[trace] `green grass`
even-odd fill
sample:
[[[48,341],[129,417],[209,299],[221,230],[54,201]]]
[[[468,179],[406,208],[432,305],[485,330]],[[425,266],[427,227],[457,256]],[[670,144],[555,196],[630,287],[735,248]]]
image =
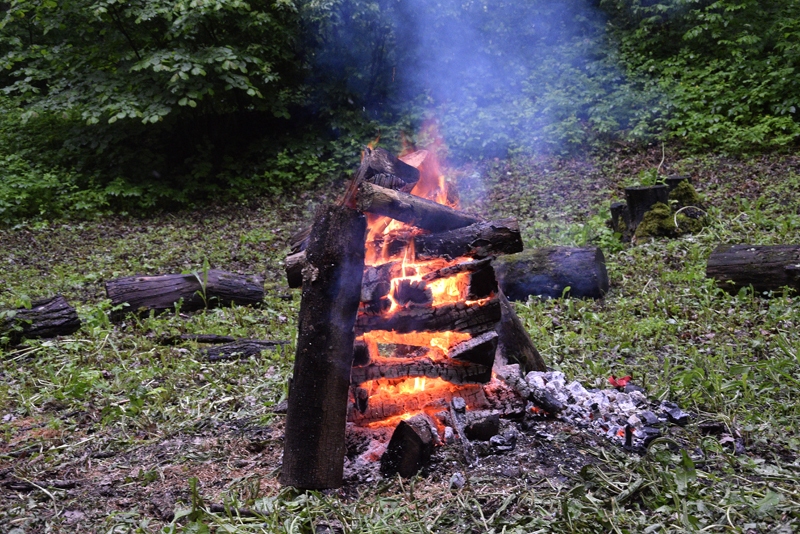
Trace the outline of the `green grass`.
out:
[[[535,456],[526,461],[527,475],[509,478],[479,470],[467,473],[467,486],[449,489],[450,464],[441,462],[429,476],[350,485],[338,491],[299,494],[280,488],[276,481],[282,444],[282,420],[269,409],[284,397],[292,360],[300,295],[286,288],[281,264],[292,232],[307,223],[314,204],[331,198],[330,191],[139,220],[116,218],[81,223],[57,222],[0,230],[0,310],[62,292],[77,308],[85,326],[69,338],[29,341],[19,348],[0,348],[0,531],[17,532],[312,532],[317,524],[334,522],[348,532],[793,532],[800,526],[799,460],[800,298],[795,295],[726,294],[705,278],[705,261],[720,243],[800,244],[800,159],[778,156],[739,161],[714,156],[668,161],[667,171],[689,174],[708,203],[713,223],[698,235],[622,245],[605,225],[610,200],[621,197],[622,186],[661,159],[660,149],[647,153],[615,153],[579,160],[498,161],[456,172],[465,208],[488,217],[518,216],[526,246],[599,244],[605,253],[612,288],[604,301],[557,300],[517,303],[517,311],[548,364],[589,386],[606,387],[608,376],[631,374],[651,398],[672,400],[697,415],[685,429],[673,428],[641,457],[607,446],[583,445],[580,434],[559,436],[551,447],[570,446],[588,460],[563,464],[553,473],[539,473]],[[103,280],[140,273],[201,272],[206,261],[211,267],[266,275],[266,299],[259,308],[239,307],[108,321],[110,303],[103,292]],[[209,333],[291,341],[291,346],[249,360],[205,363],[195,343],[164,347],[157,339],[178,333]],[[21,491],[7,485],[10,480],[36,483],[34,490]],[[208,513],[211,503],[227,503],[230,513]],[[78,480],[76,488],[58,489],[53,480]],[[744,454],[733,454],[736,439],[744,445]],[[703,430],[709,421],[718,425],[716,434]],[[254,516],[236,514],[246,507]]]

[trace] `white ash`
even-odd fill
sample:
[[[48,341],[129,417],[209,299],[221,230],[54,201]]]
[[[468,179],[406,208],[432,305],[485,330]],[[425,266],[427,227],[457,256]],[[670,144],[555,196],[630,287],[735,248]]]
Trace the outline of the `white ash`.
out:
[[[630,433],[628,445],[638,447],[646,444],[651,439],[660,433],[654,426],[667,422],[667,417],[660,418],[651,411],[651,402],[642,392],[635,389],[625,392],[614,389],[595,389],[587,390],[578,380],[567,383],[563,373],[557,371],[543,372],[534,371],[525,375],[525,384],[531,393],[529,398],[534,400],[539,396],[548,396],[560,402],[564,407],[559,413],[550,415],[559,419],[593,431],[621,445],[626,445],[626,427]],[[534,411],[535,402],[529,402],[529,411]]]

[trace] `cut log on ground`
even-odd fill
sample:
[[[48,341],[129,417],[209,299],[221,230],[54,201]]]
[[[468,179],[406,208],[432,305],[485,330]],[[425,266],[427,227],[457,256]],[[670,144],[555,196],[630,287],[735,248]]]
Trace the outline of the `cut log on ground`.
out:
[[[438,437],[435,425],[425,414],[420,414],[399,423],[395,429],[385,452],[381,459],[380,473],[385,477],[391,477],[397,474],[404,478],[409,478],[415,475],[429,461]]]
[[[303,271],[303,289],[298,321],[298,336],[292,385],[289,393],[284,446],[283,465],[280,477],[281,484],[303,489],[337,488],[342,485],[345,450],[345,430],[351,369],[354,351],[354,326],[359,305],[364,267],[366,220],[360,213],[342,206],[331,206],[318,209],[307,247],[307,264]]]
[[[516,253],[524,250],[518,223],[513,217],[501,220],[477,223],[469,226],[445,232],[428,235],[421,235],[414,238],[414,250],[417,259],[432,259],[442,257],[453,259],[460,257],[484,258],[495,255]]]
[[[412,226],[433,232],[441,232],[471,225],[480,222],[479,218],[424,198],[363,182],[359,186],[357,196],[357,208],[361,211],[389,217],[406,223]]]
[[[706,276],[716,280],[719,287],[731,293],[737,293],[741,288],[752,286],[755,293],[775,292],[787,287],[800,292],[800,245],[776,245],[770,246],[748,245],[721,245],[712,252],[707,263]]]
[[[0,337],[7,336],[11,345],[16,345],[24,338],[30,339],[37,338],[50,338],[62,335],[69,335],[80,329],[81,323],[76,311],[66,300],[63,296],[59,295],[49,299],[33,302],[30,308],[21,308],[11,311],[0,323]]]
[[[119,312],[114,314],[115,319],[127,313],[171,310],[179,301],[181,310],[189,311],[219,306],[242,305],[255,305],[261,303],[264,297],[263,277],[256,275],[242,275],[220,270],[212,269],[205,273],[201,272],[189,274],[172,274],[149,276],[133,276],[108,281],[105,285],[107,295],[113,307],[127,305]]]
[[[668,196],[669,194],[669,188],[665,185],[655,185],[653,186],[642,186],[625,188],[625,195],[631,219],[631,232],[635,232],[636,228],[642,220],[644,214],[652,208],[657,203],[669,204]]]
[[[599,247],[545,247],[498,258],[495,262],[495,270],[499,284],[508,299],[514,301],[525,301],[531,296],[550,298],[560,298],[564,296],[579,298],[603,298],[608,291],[609,282],[604,255]]]
[[[516,314],[513,307],[501,290],[498,296],[498,300],[501,306],[502,317],[500,323],[495,327],[498,334],[497,360],[501,365],[518,363],[525,373],[532,371],[546,371],[546,365],[544,360],[533,344],[531,339],[523,324]]]
[[[236,341],[205,349],[202,352],[210,362],[217,361],[235,359],[242,359],[260,355],[263,350],[273,350],[279,347],[289,345],[288,341],[257,340],[255,339],[241,339]]]
[[[500,302],[495,296],[487,302],[480,304],[467,305],[463,303],[452,304],[435,307],[401,309],[387,317],[374,315],[360,315],[356,323],[356,329],[361,333],[373,330],[391,330],[401,334],[418,331],[452,331],[469,333],[475,335],[479,335],[493,329],[501,317]]]

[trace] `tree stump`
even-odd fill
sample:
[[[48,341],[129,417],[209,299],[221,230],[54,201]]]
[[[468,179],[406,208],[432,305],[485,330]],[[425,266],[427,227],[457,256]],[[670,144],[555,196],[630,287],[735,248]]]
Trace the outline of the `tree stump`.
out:
[[[23,338],[49,338],[61,335],[69,335],[80,329],[81,323],[76,311],[66,300],[63,296],[58,295],[49,299],[33,302],[30,308],[20,308],[15,310],[0,322],[0,336],[7,335],[12,345],[18,344]]]
[[[323,489],[340,487],[342,483],[345,452],[345,430],[351,370],[355,339],[354,328],[359,304],[364,267],[366,220],[360,213],[344,206],[331,206],[318,209],[308,242],[306,266],[303,270],[302,299],[299,314],[297,347],[292,385],[289,392],[281,484],[302,489]]]
[[[631,221],[631,232],[635,232],[636,228],[642,220],[645,213],[651,209],[654,204],[658,203],[669,204],[669,188],[665,185],[655,185],[653,186],[641,186],[625,188],[625,194],[630,215]]]
[[[536,296],[550,298],[561,298],[569,287],[568,296],[578,298],[603,298],[608,291],[609,281],[602,250],[597,247],[544,247],[513,255],[500,257],[495,260],[495,271],[499,284],[507,298],[513,301],[526,301],[529,296]]]
[[[786,286],[800,292],[800,245],[779,245],[769,246],[747,245],[721,245],[712,252],[707,263],[706,276],[715,279],[719,287],[730,293],[737,293],[741,288],[751,286],[756,293],[779,291]]]
[[[114,314],[115,319],[129,312],[143,313],[152,310],[159,312],[173,309],[177,303],[181,301],[181,310],[190,311],[218,306],[243,305],[256,305],[264,299],[263,277],[256,275],[241,275],[221,270],[212,269],[205,273],[201,272],[189,274],[170,274],[150,276],[131,276],[108,281],[105,285],[107,295],[111,301],[112,306],[127,305],[122,311]]]

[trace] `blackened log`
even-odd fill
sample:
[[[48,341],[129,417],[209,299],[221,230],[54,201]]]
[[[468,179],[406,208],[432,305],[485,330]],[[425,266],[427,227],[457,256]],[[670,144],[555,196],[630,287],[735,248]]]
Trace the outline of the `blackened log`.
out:
[[[655,185],[653,186],[641,186],[625,188],[625,194],[631,219],[631,232],[633,233],[643,218],[645,213],[651,209],[655,203],[669,204],[669,188],[665,185]]]
[[[256,339],[242,339],[233,342],[220,345],[211,348],[205,349],[202,352],[210,362],[217,361],[235,359],[242,359],[260,355],[263,350],[272,350],[289,344],[288,341],[254,340]]]
[[[501,306],[502,318],[496,329],[499,337],[498,342],[497,355],[501,364],[518,363],[526,373],[532,371],[546,371],[546,363],[534,345],[527,331],[515,312],[513,307],[501,290],[497,298]]]
[[[21,308],[6,312],[6,316],[0,323],[0,336],[7,336],[11,345],[16,345],[24,338],[30,339],[37,338],[50,338],[62,335],[69,335],[80,329],[81,323],[76,311],[66,300],[63,296],[58,295],[49,299],[33,302],[30,308]]]
[[[467,438],[471,440],[487,441],[499,433],[500,427],[500,419],[499,414],[482,411],[480,412],[469,412],[465,414],[464,423],[464,432]]]
[[[362,161],[362,165],[366,165],[366,170],[363,177],[364,181],[378,186],[407,192],[411,190],[420,178],[420,173],[418,169],[399,159],[384,149],[365,147]]]
[[[400,422],[395,429],[384,454],[381,458],[381,474],[385,477],[390,477],[398,474],[404,478],[409,478],[415,475],[429,461],[438,437],[435,425],[425,414],[420,414]]]
[[[189,274],[171,274],[151,276],[134,276],[110,280],[105,285],[107,295],[114,307],[128,304],[120,313],[115,314],[116,318],[130,312],[164,311],[171,309],[181,300],[181,310],[191,311],[208,307],[238,305],[257,305],[264,299],[263,277],[256,275],[241,275],[220,270],[212,269],[205,273],[201,272]]]
[[[345,450],[345,428],[355,335],[353,330],[359,305],[364,264],[366,223],[364,215],[343,206],[323,207],[318,209],[309,239],[298,325],[298,336],[292,384],[289,392],[282,468],[280,481],[283,485],[306,489],[336,488],[342,485]]]
[[[442,232],[471,225],[480,222],[479,218],[424,198],[363,182],[358,186],[357,201],[357,208],[362,211],[389,217],[419,228],[433,232]]]
[[[707,263],[706,276],[715,279],[719,287],[731,293],[737,293],[741,288],[752,286],[755,293],[774,292],[787,287],[800,292],[800,245],[783,245],[763,246],[742,244],[744,245],[720,245],[712,252]]]
[[[164,345],[174,345],[189,341],[193,341],[198,343],[217,344],[232,343],[238,340],[236,337],[230,336],[210,334],[180,334],[182,335],[166,336],[159,339],[159,344]]]
[[[496,275],[500,286],[508,299],[514,301],[525,301],[531,296],[550,298],[560,298],[564,296],[579,298],[603,298],[608,291],[609,281],[603,253],[599,247],[545,247],[499,258],[494,262]]]
[[[490,369],[493,365],[499,337],[495,331],[490,331],[461,343],[453,347],[448,353],[448,357],[461,362],[467,362],[487,367]],[[482,382],[487,382],[491,377],[490,372]]]
[[[400,309],[388,317],[368,315],[360,315],[356,323],[356,329],[360,332],[375,330],[393,330],[399,333],[407,333],[417,331],[446,331],[450,330],[478,335],[493,329],[501,317],[500,304],[496,296],[485,303],[468,305],[463,303],[445,305],[437,307]]]
[[[366,267],[362,279],[361,302],[375,302],[385,297],[389,294],[391,287],[391,279],[400,275],[401,262],[390,262],[379,265]]]
[[[491,366],[474,364],[445,360],[435,360],[425,357],[415,358],[383,358],[373,359],[369,364],[362,366],[354,366],[351,371],[351,381],[354,386],[365,382],[384,378],[390,379],[424,377],[429,378],[440,378],[450,383],[460,385],[470,383],[487,383],[491,378]]]
[[[467,293],[464,300],[476,300],[485,298],[496,292],[498,288],[498,284],[492,264],[491,257],[476,261],[464,262],[433,271],[423,276],[422,280],[428,282],[457,275],[463,273],[469,273],[469,279]]]
[[[453,259],[464,256],[475,258],[484,258],[495,255],[516,253],[524,250],[518,223],[514,217],[495,221],[482,222],[450,231],[427,235],[421,235],[414,238],[414,249],[417,259],[431,259],[441,257]]]

